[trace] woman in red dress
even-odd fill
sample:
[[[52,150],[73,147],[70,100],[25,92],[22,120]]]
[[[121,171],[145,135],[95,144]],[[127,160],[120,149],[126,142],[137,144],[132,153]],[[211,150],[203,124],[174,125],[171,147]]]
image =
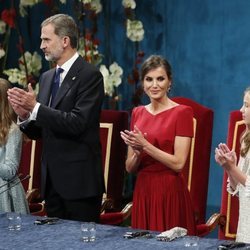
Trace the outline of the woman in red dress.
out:
[[[121,137],[128,146],[128,154],[126,162],[126,170],[129,172],[136,172],[137,176],[135,188],[133,195],[132,227],[147,230],[165,231],[177,226],[182,227],[187,229],[189,235],[194,235],[195,231],[194,214],[189,192],[185,181],[182,174],[182,170],[184,166],[188,156],[193,135],[193,112],[190,107],[173,102],[167,95],[171,87],[172,76],[170,64],[162,56],[153,55],[144,62],[141,69],[141,77],[144,91],[148,96],[151,102],[147,105],[137,107],[133,109],[131,120],[131,131],[121,131]]]

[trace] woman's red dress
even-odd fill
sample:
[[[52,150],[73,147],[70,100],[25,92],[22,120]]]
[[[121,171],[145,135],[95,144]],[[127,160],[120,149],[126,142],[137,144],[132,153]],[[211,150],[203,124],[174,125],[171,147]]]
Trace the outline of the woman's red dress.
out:
[[[189,235],[195,235],[195,230],[194,213],[187,185],[183,177],[182,173],[177,173],[161,163],[155,160],[145,153],[142,153],[141,163],[138,170],[135,188],[133,195],[132,228],[160,231],[165,231],[177,226],[182,227],[187,229]],[[179,105],[155,115],[148,112],[144,106],[137,107],[133,111],[131,121],[131,131],[135,124],[146,136],[147,140],[155,146],[160,149],[171,154],[174,154],[174,141],[176,136],[193,137],[193,113],[191,108],[183,105]]]

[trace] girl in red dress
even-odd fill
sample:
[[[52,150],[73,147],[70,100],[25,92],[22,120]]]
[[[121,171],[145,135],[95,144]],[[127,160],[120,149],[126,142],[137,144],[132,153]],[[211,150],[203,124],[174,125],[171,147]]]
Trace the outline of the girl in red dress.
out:
[[[172,76],[170,64],[162,56],[153,55],[144,62],[141,69],[141,78],[143,85],[144,91],[148,96],[151,102],[147,105],[133,108],[130,130],[121,131],[121,137],[128,146],[128,154],[126,162],[126,169],[129,173],[136,172],[137,176],[135,188],[133,195],[132,227],[147,230],[165,231],[177,226],[186,228],[189,235],[195,235],[195,230],[194,213],[187,185],[182,175],[182,171],[188,156],[193,135],[193,112],[190,107],[173,102],[167,95],[171,87]]]

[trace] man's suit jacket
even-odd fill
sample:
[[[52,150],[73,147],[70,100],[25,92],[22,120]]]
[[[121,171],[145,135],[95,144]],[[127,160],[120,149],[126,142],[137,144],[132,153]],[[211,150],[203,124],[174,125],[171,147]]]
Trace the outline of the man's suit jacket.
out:
[[[50,70],[41,75],[39,83],[39,89],[38,100],[41,104],[38,111],[36,121],[31,123],[23,130],[31,139],[42,137],[43,142],[42,165],[42,194],[44,194],[47,171],[49,171],[52,183],[57,192],[65,199],[79,199],[102,195],[104,191],[104,185],[101,155],[101,146],[99,136],[99,119],[104,93],[103,79],[101,74],[97,68],[92,65],[85,62],[80,55],[70,69],[64,79],[57,93],[52,108],[48,107],[51,93],[51,85],[53,81],[55,73],[55,69]]]

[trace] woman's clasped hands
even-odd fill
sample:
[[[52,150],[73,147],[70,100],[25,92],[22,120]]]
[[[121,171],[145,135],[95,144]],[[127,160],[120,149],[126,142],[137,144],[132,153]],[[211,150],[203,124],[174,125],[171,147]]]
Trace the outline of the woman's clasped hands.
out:
[[[223,143],[220,143],[217,148],[216,146],[215,153],[215,159],[218,164],[223,167],[227,169],[229,169],[235,166],[236,166],[237,158],[235,151],[229,149],[227,145]]]
[[[134,126],[134,130],[133,131],[125,130],[120,132],[121,136],[121,137],[125,143],[125,144],[129,146],[134,150],[138,151],[142,151],[144,146],[149,142],[146,139],[147,134],[145,132],[144,134],[139,130],[137,126]]]

